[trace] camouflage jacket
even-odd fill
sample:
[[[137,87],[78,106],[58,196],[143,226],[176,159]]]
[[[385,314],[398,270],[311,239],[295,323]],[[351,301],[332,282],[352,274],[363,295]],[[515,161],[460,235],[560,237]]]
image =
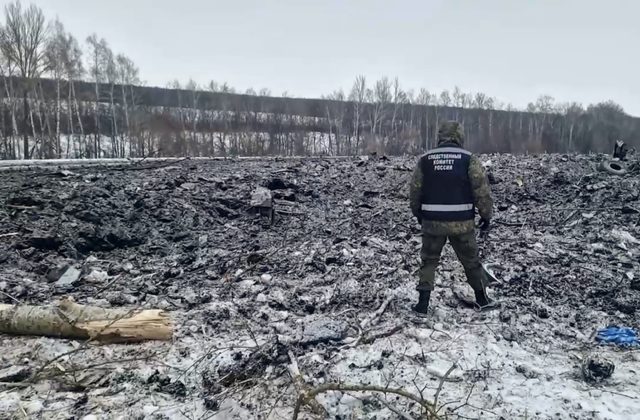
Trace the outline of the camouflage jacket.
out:
[[[483,167],[479,159],[475,156],[471,156],[468,172],[474,198],[474,202],[481,218],[491,220],[493,209],[493,202],[489,183]],[[474,220],[461,221],[425,221],[421,221],[423,232],[434,235],[440,235],[444,236],[465,234],[471,232],[475,229],[475,224]],[[421,220],[421,196],[423,177],[421,166],[418,162],[412,176],[409,191],[411,211],[415,217]]]

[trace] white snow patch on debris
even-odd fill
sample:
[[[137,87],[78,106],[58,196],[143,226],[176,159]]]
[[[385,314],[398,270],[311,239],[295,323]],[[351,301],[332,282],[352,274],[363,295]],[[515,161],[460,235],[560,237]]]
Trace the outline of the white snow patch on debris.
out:
[[[640,244],[640,240],[636,239],[632,234],[625,230],[621,229],[613,229],[611,232],[612,237],[615,239],[624,243],[639,244]]]

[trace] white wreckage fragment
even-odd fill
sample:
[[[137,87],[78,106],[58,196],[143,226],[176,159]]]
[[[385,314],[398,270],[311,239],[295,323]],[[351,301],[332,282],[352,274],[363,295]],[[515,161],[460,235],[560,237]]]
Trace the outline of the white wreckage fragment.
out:
[[[637,239],[627,231],[626,230],[618,229],[612,229],[611,234],[612,237],[620,242],[625,245],[628,243],[638,245],[636,244],[640,244],[640,240]]]

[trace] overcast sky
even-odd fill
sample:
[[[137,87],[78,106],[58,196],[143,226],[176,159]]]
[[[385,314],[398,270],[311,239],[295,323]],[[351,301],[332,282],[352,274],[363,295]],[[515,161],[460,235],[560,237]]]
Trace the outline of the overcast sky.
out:
[[[175,79],[186,81],[191,78],[203,84],[211,80],[226,81],[238,90],[268,88],[277,96],[286,91],[292,96],[317,97],[339,88],[348,92],[356,75],[363,74],[371,81],[384,75],[398,76],[404,88],[426,88],[433,92],[457,86],[466,91],[481,91],[522,108],[541,94],[550,94],[559,101],[575,100],[584,104],[610,99],[620,103],[631,115],[640,115],[640,1],[631,0],[276,0],[34,0],[50,18],[59,17],[69,31],[82,41],[93,32],[106,39],[114,51],[126,54],[140,67],[142,77],[148,84],[162,86]]]

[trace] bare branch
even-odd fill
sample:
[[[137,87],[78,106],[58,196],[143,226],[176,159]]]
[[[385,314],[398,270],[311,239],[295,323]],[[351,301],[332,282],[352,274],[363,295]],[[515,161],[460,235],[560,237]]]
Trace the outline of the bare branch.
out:
[[[457,367],[457,363],[453,363],[452,365],[441,379],[434,397],[434,406],[437,406],[438,400],[439,397],[445,382],[449,376]]]

